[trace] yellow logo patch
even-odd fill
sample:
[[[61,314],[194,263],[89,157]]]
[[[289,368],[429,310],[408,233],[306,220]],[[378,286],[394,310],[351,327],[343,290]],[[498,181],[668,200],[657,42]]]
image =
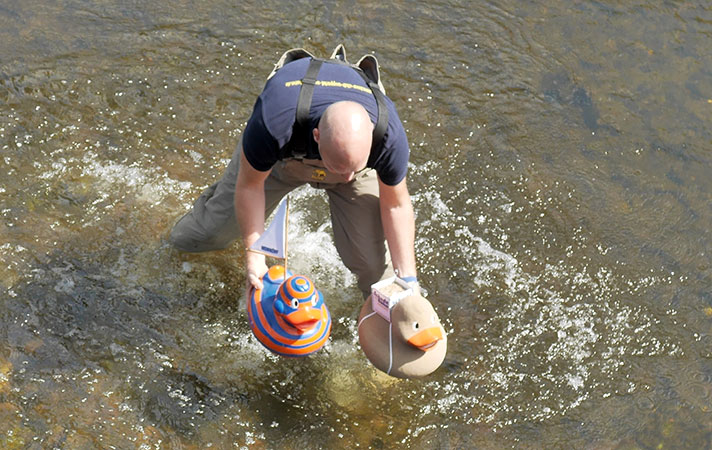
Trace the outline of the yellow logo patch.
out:
[[[310,178],[320,181],[324,180],[326,177],[326,173],[324,170],[320,169],[314,169]]]

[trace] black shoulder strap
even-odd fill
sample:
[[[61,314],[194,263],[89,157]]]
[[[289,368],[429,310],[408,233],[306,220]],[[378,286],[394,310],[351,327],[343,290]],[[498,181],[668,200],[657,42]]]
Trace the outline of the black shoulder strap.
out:
[[[290,141],[293,145],[283,148],[286,154],[282,158],[290,156],[303,158],[306,155],[307,145],[311,137],[309,136],[310,128],[309,114],[311,106],[314,89],[320,69],[323,63],[322,59],[313,58],[310,62],[305,75],[301,82],[301,86],[296,109],[296,119],[293,128],[292,136]]]
[[[319,71],[323,62],[321,59],[312,59],[308,67],[305,75],[301,82],[302,84],[298,100],[296,114],[296,122],[300,128],[306,128],[309,124],[309,113],[311,106],[313,94]]]
[[[373,131],[372,144],[372,156],[375,150],[381,144],[385,135],[388,123],[388,111],[385,96],[376,83],[365,76],[364,72],[360,72],[371,90],[377,103],[377,112],[378,116],[376,124]]]
[[[377,102],[378,112],[377,124],[374,128],[372,144],[372,151],[371,156],[374,157],[374,150],[381,144],[387,130],[388,120],[388,113],[384,90],[380,80],[380,73],[377,59],[372,55],[364,55],[359,61],[356,66],[360,69],[360,73],[362,77],[371,90]]]

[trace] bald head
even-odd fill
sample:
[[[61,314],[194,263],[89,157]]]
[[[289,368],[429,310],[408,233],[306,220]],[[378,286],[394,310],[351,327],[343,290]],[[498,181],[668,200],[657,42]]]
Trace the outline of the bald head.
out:
[[[318,128],[314,130],[314,136],[319,146],[319,151],[326,168],[333,172],[346,177],[362,169],[366,166],[370,152],[372,140],[373,125],[367,112],[363,106],[355,102],[349,101],[335,102],[327,108],[321,117]]]

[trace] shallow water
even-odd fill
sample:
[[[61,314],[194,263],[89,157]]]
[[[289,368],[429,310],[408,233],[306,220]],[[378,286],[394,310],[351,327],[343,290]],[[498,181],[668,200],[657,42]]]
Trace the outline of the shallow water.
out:
[[[704,2],[545,2],[353,2],[216,2],[16,1],[0,1],[0,299],[0,448],[397,448],[706,448],[712,445],[712,176],[712,8]],[[164,242],[171,225],[225,168],[265,77],[282,51],[298,45],[325,56],[342,41],[351,60],[371,51],[380,59],[385,86],[398,108],[412,146],[409,186],[417,213],[417,252],[421,279],[449,333],[448,355],[441,369],[422,381],[397,381],[372,369],[357,345],[356,318],[362,302],[354,281],[332,248],[327,205],[321,193],[305,188],[295,193],[290,218],[290,266],[311,276],[325,296],[335,322],[328,347],[306,360],[288,360],[269,355],[251,335],[244,310],[243,260],[239,248],[202,255],[181,255]]]

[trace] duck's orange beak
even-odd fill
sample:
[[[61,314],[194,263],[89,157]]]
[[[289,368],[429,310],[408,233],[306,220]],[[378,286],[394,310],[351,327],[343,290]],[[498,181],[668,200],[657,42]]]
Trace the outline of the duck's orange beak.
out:
[[[300,308],[296,311],[284,316],[288,323],[303,332],[314,327],[322,318],[321,310],[309,307],[307,308]]]
[[[442,327],[436,326],[425,329],[417,333],[407,340],[408,343],[424,351],[428,351],[439,341],[443,339]]]

